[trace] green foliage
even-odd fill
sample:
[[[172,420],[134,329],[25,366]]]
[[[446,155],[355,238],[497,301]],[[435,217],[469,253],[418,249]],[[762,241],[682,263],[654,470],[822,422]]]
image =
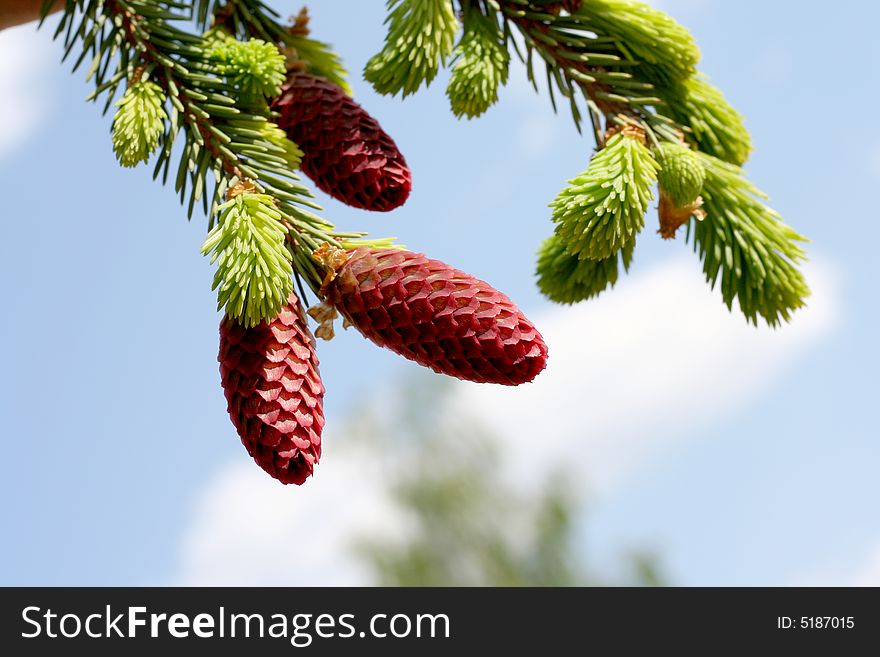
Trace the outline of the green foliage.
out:
[[[796,265],[806,257],[800,244],[807,240],[782,222],[778,214],[764,203],[764,195],[746,179],[740,168],[708,155],[700,154],[706,171],[703,193],[706,219],[689,227],[689,238],[692,231],[695,246],[703,260],[707,280],[714,286],[719,279],[723,298],[729,309],[736,298],[742,313],[755,325],[760,315],[769,326],[777,326],[783,321],[789,321],[793,311],[803,306],[810,290]]]
[[[557,95],[566,100],[577,128],[581,130],[584,112],[579,101],[584,100],[597,143],[602,141],[601,118],[605,118],[607,128],[637,123],[649,133],[654,132],[660,139],[675,140],[678,128],[671,119],[652,110],[661,100],[652,82],[643,75],[644,71],[612,35],[598,32],[595,22],[583,12],[568,14],[552,10],[552,6],[562,3],[534,3],[527,0],[496,0],[504,18],[504,33],[526,66],[527,77],[538,91],[538,77],[535,72],[535,61],[543,62],[550,101],[557,110]],[[515,28],[520,32],[525,42],[525,55],[519,51],[516,39],[509,38]]]
[[[263,124],[261,131],[261,137],[267,141],[273,148],[278,156],[282,158],[284,162],[291,170],[299,168],[304,154],[300,149],[299,146],[288,138],[286,133],[274,123],[268,121]]]
[[[228,42],[234,42],[235,38],[225,27],[219,26],[214,26],[203,33],[202,40],[205,48],[207,48],[209,53],[213,53],[214,49],[223,46]]]
[[[748,159],[752,149],[751,136],[745,127],[743,117],[728,102],[720,90],[708,82],[705,76],[697,75],[683,83],[666,95],[666,106],[661,105],[659,109],[673,118],[688,130],[695,144],[700,151],[741,167]]]
[[[592,29],[599,35],[606,35],[616,40],[618,48],[639,63],[640,73],[651,82],[665,85],[686,80],[696,73],[696,66],[700,58],[700,52],[690,32],[665,13],[637,0],[582,0],[580,8],[576,15],[583,25]]]
[[[537,272],[539,289],[549,300],[562,304],[573,304],[593,298],[616,284],[619,276],[620,263],[627,272],[632,260],[635,243],[631,242],[616,254],[603,260],[582,259],[570,253],[557,235],[553,235],[544,241],[538,253]]]
[[[695,202],[702,190],[706,174],[705,169],[698,155],[691,149],[681,143],[664,142],[655,151],[655,155],[660,167],[658,178],[660,187],[669,197],[678,208],[684,208]]]
[[[293,289],[291,257],[285,245],[286,230],[271,195],[244,192],[218,207],[219,220],[208,236],[201,250],[205,254],[211,253],[211,263],[218,263],[212,289],[218,289],[218,309],[225,307],[227,314],[246,327],[255,326],[265,319],[277,316]]]
[[[129,84],[122,98],[116,103],[117,111],[114,117],[112,129],[112,141],[114,151],[120,163],[126,167],[133,167],[142,162],[147,162],[157,146],[164,129],[164,123],[167,117],[164,107],[166,99],[161,87],[148,80],[138,80]]]
[[[486,16],[477,10],[471,10],[465,14],[463,35],[453,53],[453,67],[447,91],[453,113],[458,117],[466,116],[472,118],[481,115],[497,101],[499,87],[507,83],[509,66],[509,54],[494,16]]]
[[[199,201],[210,219],[208,228],[230,205],[223,203],[230,184],[243,181],[253,183],[255,192],[274,200],[265,211],[277,219],[250,234],[253,240],[268,240],[262,244],[252,243],[252,252],[287,259],[286,267],[275,261],[275,270],[262,270],[263,259],[225,256],[222,265],[232,272],[232,263],[254,269],[219,275],[223,282],[221,297],[232,315],[242,314],[251,322],[272,317],[280,299],[286,301],[291,286],[290,273],[294,268],[302,281],[318,292],[324,277],[310,255],[324,241],[336,246],[363,237],[363,233],[342,232],[311,211],[320,207],[295,173],[303,154],[272,121],[273,116],[265,100],[276,93],[285,76],[285,59],[278,44],[290,45],[293,41],[321,65],[341,73],[341,65],[317,42],[296,35],[276,20],[277,15],[258,0],[197,0],[193,2],[130,0],[68,0],[55,36],[63,38],[66,58],[79,49],[73,68],[87,64],[87,78],[96,85],[89,100],[105,99],[105,111],[112,105],[120,85],[139,74],[156,86],[137,87],[122,100],[114,127],[114,148],[124,162],[144,161],[152,149],[156,153],[154,177],[173,184],[190,217]],[[296,235],[285,248],[279,250],[278,229],[286,236]],[[202,33],[193,35],[193,19]],[[167,99],[164,109],[156,103],[159,98]]]
[[[613,283],[619,272],[618,252],[626,268],[636,234],[644,228],[646,212],[657,176],[664,192],[661,224],[678,225],[698,193],[704,197],[708,220],[690,226],[710,281],[720,280],[727,305],[735,298],[751,322],[759,316],[775,326],[803,303],[807,290],[797,266],[803,255],[799,236],[766,207],[738,168],[749,156],[752,142],[741,117],[696,68],[700,53],[688,31],[661,12],[633,0],[584,0],[579,3],[539,0],[388,0],[388,32],[383,49],[369,61],[364,75],[382,93],[409,95],[432,80],[453,51],[460,8],[466,28],[454,52],[454,65],[447,93],[456,116],[478,117],[497,100],[499,86],[506,83],[510,46],[525,64],[528,76],[537,89],[536,62],[543,63],[551,103],[566,99],[579,130],[587,117],[601,151],[551,204],[557,233],[541,250],[539,285],[552,298],[566,302],[593,296]],[[337,246],[359,243],[364,233],[341,232],[312,211],[321,209],[295,173],[303,154],[276,126],[266,100],[277,94],[285,77],[286,59],[349,90],[341,61],[326,44],[308,37],[308,15],[302,11],[290,28],[261,0],[67,0],[56,35],[64,38],[65,59],[75,54],[74,71],[84,64],[95,87],[90,100],[103,99],[105,112],[115,103],[120,86],[133,81],[119,102],[113,124],[113,147],[122,165],[131,166],[155,156],[154,177],[172,182],[190,217],[199,201],[212,224],[232,182],[253,182],[255,194],[271,198],[292,271],[317,293],[324,277],[310,253],[324,242]],[[281,254],[273,231],[254,231],[254,239],[268,239],[261,252]],[[257,280],[265,271],[238,272],[239,280]],[[267,299],[286,298],[281,287],[265,293]],[[264,280],[267,285],[291,285],[275,275]],[[686,208],[680,217],[668,215],[672,203]],[[246,308],[245,295],[226,306]],[[692,149],[674,146],[684,138]],[[193,24],[204,34],[192,34]]]
[[[635,124],[644,130],[666,170],[659,173],[665,195],[673,203],[687,208],[701,192],[709,218],[690,227],[704,256],[707,277],[714,283],[719,277],[727,306],[736,298],[744,315],[754,323],[759,315],[772,325],[788,319],[809,292],[797,267],[804,254],[797,243],[803,239],[760,201],[758,192],[744,178],[736,166],[732,172],[716,165],[701,186],[701,171],[693,157],[699,157],[703,168],[715,158],[740,166],[751,152],[751,139],[740,114],[728,104],[722,93],[696,71],[699,54],[687,30],[655,10],[630,0],[584,0],[572,15],[560,10],[564,3],[523,0],[493,0],[504,18],[505,35],[516,27],[525,37],[527,70],[533,83],[532,62],[534,53],[545,63],[551,100],[555,89],[570,101],[575,122],[579,124],[581,113],[575,100],[577,91],[584,97],[597,143],[601,144],[609,128]],[[580,257],[605,259],[643,225],[641,212],[623,222],[613,222],[602,203],[603,195],[615,180],[615,170],[592,166],[552,203],[558,234],[568,251]],[[559,299],[577,298],[576,294],[565,287],[565,259],[560,257],[558,270],[563,280],[552,280],[552,251],[545,244],[541,268],[547,272],[539,282],[544,290]],[[694,149],[691,158],[679,149],[679,158],[663,161],[664,142],[678,143],[683,137]]]
[[[305,62],[309,71],[315,75],[323,77],[343,89],[347,95],[352,95],[352,89],[347,79],[348,73],[340,57],[333,51],[329,45],[311,38],[299,35],[290,35],[287,39],[287,44],[294,49],[296,58]]]
[[[218,25],[227,32],[241,39],[258,38],[271,43],[283,42],[289,32],[287,26],[281,23],[281,15],[261,0],[184,0],[177,2],[166,1],[167,4],[179,7],[189,6],[191,17],[203,32],[211,25]]]
[[[351,89],[347,79],[348,74],[340,58],[329,45],[305,35],[306,30],[292,30],[281,24],[279,14],[260,0],[194,0],[193,4],[197,24],[204,30],[218,13],[223,15],[222,23],[223,29],[241,39],[258,38],[268,42],[281,44],[287,49],[292,50],[291,57],[305,63],[311,73],[324,77],[342,88],[351,96]],[[303,10],[297,18],[297,23],[301,20],[304,25],[308,24],[308,14]]]
[[[423,83],[429,85],[452,50],[455,36],[459,26],[451,0],[388,0],[388,31],[383,49],[369,60],[363,75],[379,93],[395,95],[401,92],[404,97],[415,92]]]
[[[569,182],[569,186],[561,192],[551,204],[553,211],[553,221],[557,223],[556,233],[569,252],[582,258],[602,260],[612,257],[621,249],[632,243],[645,224],[645,214],[653,195],[652,186],[657,181],[658,166],[647,147],[636,137],[631,137],[624,133],[618,133],[609,140],[605,147],[593,157],[587,170]]]
[[[218,43],[209,50],[209,56],[214,60],[217,72],[226,77],[229,82],[237,91],[240,99],[251,105],[277,96],[286,77],[286,61],[276,45],[257,39],[250,39],[246,41],[240,41],[230,38]]]
[[[80,42],[85,46],[74,70],[94,51],[88,76],[96,85],[91,100],[106,96],[108,107],[120,83],[129,78],[139,65],[151,68],[150,79],[161,87],[171,104],[164,131],[159,138],[154,176],[166,182],[173,175],[174,186],[191,215],[197,201],[202,200],[205,212],[214,215],[213,208],[221,204],[230,178],[252,179],[266,192],[279,200],[279,208],[292,226],[321,230],[328,226],[307,209],[317,207],[310,192],[287,166],[281,150],[263,137],[270,114],[266,107],[239,108],[238,94],[219,72],[211,53],[215,40],[183,31],[179,26],[190,23],[190,15],[180,12],[179,3],[138,0],[70,0],[55,35],[63,35],[67,54]],[[172,171],[172,160],[176,156],[177,162]]]
[[[501,465],[496,440],[472,422],[451,422],[430,409],[444,408],[435,394],[430,401],[417,402],[420,413],[407,418],[397,417],[385,427],[374,428],[375,439],[403,431],[409,434],[411,447],[403,473],[392,482],[394,498],[401,510],[407,513],[411,529],[408,541],[389,540],[386,536],[365,537],[359,546],[360,553],[378,576],[380,586],[568,586],[595,583],[578,558],[575,548],[575,514],[578,503],[564,477],[549,479],[537,494],[527,495],[511,487],[498,474]]]
[[[503,460],[505,436],[497,436],[466,415],[451,413],[447,387],[416,381],[396,391],[397,409],[383,408],[380,417],[372,407],[356,414],[350,433],[356,444],[383,455],[383,463],[393,459],[396,466],[375,475],[388,483],[399,511],[405,514],[407,532],[399,539],[368,533],[356,546],[366,565],[375,573],[381,586],[581,586],[610,584],[608,576],[593,572],[584,558],[578,530],[585,514],[580,500],[566,471],[551,471],[533,487],[513,484],[505,477]],[[624,557],[628,574],[617,584],[654,585],[662,583],[655,564],[644,556]]]

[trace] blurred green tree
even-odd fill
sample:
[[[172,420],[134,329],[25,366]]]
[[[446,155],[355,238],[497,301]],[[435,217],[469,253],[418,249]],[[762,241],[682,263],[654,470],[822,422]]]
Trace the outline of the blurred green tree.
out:
[[[615,581],[588,568],[582,555],[579,531],[584,513],[571,481],[562,470],[549,473],[536,490],[531,483],[518,486],[503,472],[502,439],[472,419],[451,412],[445,385],[434,382],[405,386],[396,407],[382,409],[381,420],[375,410],[360,416],[357,440],[375,440],[393,458],[388,479],[394,500],[408,521],[403,538],[365,536],[357,543],[356,551],[376,575],[377,583],[387,586],[585,586],[618,585],[660,586],[665,582],[653,557],[645,552],[625,556],[626,574]]]

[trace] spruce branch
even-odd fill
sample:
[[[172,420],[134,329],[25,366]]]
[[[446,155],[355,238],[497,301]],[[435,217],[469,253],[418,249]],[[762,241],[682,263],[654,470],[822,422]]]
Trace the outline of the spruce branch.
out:
[[[808,240],[782,222],[780,216],[764,202],[765,195],[746,179],[740,168],[709,155],[700,153],[707,176],[703,188],[705,221],[690,224],[688,238],[693,237],[694,247],[703,260],[706,277],[713,287],[719,281],[724,302],[731,309],[735,298],[742,312],[755,325],[760,315],[772,328],[790,319],[793,311],[804,306],[810,291],[797,265],[806,257],[800,244]]]
[[[535,54],[544,62],[551,103],[557,109],[555,92],[567,99],[577,128],[581,130],[583,113],[578,103],[580,95],[586,104],[596,137],[597,145],[602,145],[604,129],[636,125],[645,131],[650,141],[678,139],[679,127],[670,118],[655,111],[655,106],[663,102],[654,83],[655,76],[640,70],[640,61],[633,58],[631,50],[622,47],[620,37],[601,31],[607,26],[582,10],[576,11],[578,2],[567,3],[571,11],[565,11],[563,2],[537,3],[526,0],[490,0],[502,13],[506,22],[506,32],[511,35],[516,28],[525,41],[525,55],[517,52],[526,65],[527,75],[537,90],[534,68]],[[655,41],[656,28],[652,30],[632,31],[644,42],[635,46],[636,50],[651,49]],[[621,13],[616,23],[625,23],[629,17],[626,8],[618,9]],[[654,56],[656,70],[662,70],[661,52]],[[596,121],[597,116],[607,121],[603,130]],[[667,69],[674,70],[676,66],[669,62]],[[680,55],[676,54],[672,62],[679,61]]]
[[[230,85],[236,89],[239,100],[248,105],[256,105],[278,95],[286,76],[286,60],[276,45],[253,37],[247,41],[239,41],[233,38],[228,38],[220,41],[209,51],[209,56],[214,60],[217,71],[226,77]]]
[[[123,96],[116,104],[118,109],[113,121],[112,132],[113,147],[121,166],[133,167],[140,163],[146,163],[158,144],[160,137],[164,131],[164,123],[167,118],[164,107],[167,100],[160,86],[148,80],[137,79],[129,84]]]
[[[342,88],[350,95],[352,91],[347,79],[348,73],[340,58],[329,45],[310,37],[309,16],[305,7],[294,17],[289,27],[280,24],[278,13],[259,0],[194,0],[197,24],[204,30],[211,26],[220,27],[239,39],[255,38],[280,45],[289,63],[297,63],[313,74],[324,77]]]
[[[670,238],[687,223],[710,283],[719,280],[728,307],[736,298],[747,319],[776,325],[803,304],[808,291],[797,266],[803,258],[802,237],[782,223],[738,168],[748,157],[752,142],[740,116],[697,69],[699,52],[689,32],[665,14],[633,0],[388,0],[388,32],[383,49],[368,62],[364,76],[382,93],[409,95],[433,80],[442,65],[453,64],[447,93],[456,116],[477,117],[497,101],[499,89],[507,80],[511,48],[525,64],[528,77],[537,89],[536,64],[543,63],[551,103],[566,99],[579,131],[586,115],[599,148],[588,169],[552,202],[555,236],[543,246],[539,260],[539,286],[553,299],[590,298],[616,281],[621,261],[627,269],[635,237],[644,227],[647,207],[659,178],[661,236]],[[190,217],[199,201],[209,218],[209,251],[218,266],[215,285],[230,316],[254,323],[281,306],[294,277],[320,295],[326,271],[311,256],[317,249],[389,244],[390,240],[368,240],[364,233],[341,232],[314,211],[321,210],[296,172],[304,152],[276,124],[271,105],[288,73],[320,75],[350,94],[343,65],[328,45],[310,38],[308,14],[303,9],[288,26],[261,0],[68,0],[55,37],[64,39],[66,60],[79,48],[72,68],[84,65],[95,86],[89,100],[104,100],[104,112],[116,104],[112,145],[122,165],[133,166],[155,156],[154,177],[172,181]],[[454,46],[461,19],[465,31]]]
[[[278,157],[281,158],[289,169],[294,170],[299,169],[304,154],[297,144],[290,140],[284,130],[280,129],[274,122],[268,121],[263,125],[262,137],[273,146]]]
[[[281,22],[281,17],[276,11],[260,0],[194,0],[182,4],[191,6],[192,17],[198,28],[204,32],[210,27],[222,28],[230,34],[239,39],[257,38],[272,43],[284,40],[287,29]]]
[[[464,27],[463,34],[452,55],[452,71],[447,91],[453,113],[458,117],[465,116],[473,118],[481,115],[497,101],[499,88],[507,82],[509,66],[509,53],[498,26],[497,19],[494,12],[486,16],[477,8],[469,7],[463,18]]]
[[[317,293],[323,277],[309,255],[325,241],[335,246],[364,237],[363,233],[342,232],[312,211],[321,209],[295,171],[303,154],[274,123],[267,101],[278,94],[291,56],[308,66],[290,44],[308,44],[324,66],[332,66],[338,76],[344,73],[336,58],[324,52],[325,47],[309,39],[303,20],[292,29],[276,23],[273,12],[260,2],[236,0],[225,3],[129,0],[68,0],[55,36],[64,38],[66,60],[80,47],[74,70],[91,60],[86,77],[96,85],[88,100],[106,98],[105,113],[123,84],[126,89],[114,119],[114,147],[121,161],[130,166],[147,160],[155,152],[154,178],[171,179],[190,216],[200,200],[212,230],[216,218],[229,220],[227,228],[218,223],[212,239],[219,239],[235,226],[237,238],[213,254],[218,266],[216,285],[220,292],[220,303],[234,316],[251,321],[269,319],[278,308],[278,300],[286,301],[293,273]],[[251,184],[264,209],[250,225],[229,216],[228,189]],[[250,254],[274,254],[273,269],[266,269],[266,259],[230,255],[229,244],[242,242],[242,226],[252,225]],[[205,34],[189,33],[193,18],[205,27],[211,21],[216,25]],[[204,13],[217,10],[219,21]],[[285,255],[287,269],[276,259]],[[283,235],[279,251],[278,230]]]
[[[459,26],[451,0],[388,0],[388,31],[383,49],[369,60],[364,71],[364,77],[379,93],[395,95],[401,92],[404,97],[417,91],[422,84],[429,85],[435,77],[440,67],[452,52],[454,40]]]
[[[254,326],[266,319],[275,317],[289,297],[293,287],[291,259],[285,244],[286,234],[282,218],[271,195],[254,193],[254,184],[247,184],[234,191],[231,199],[217,208],[218,220],[202,247],[202,253],[211,253],[211,264],[218,263],[212,289],[218,289],[218,309],[225,307],[227,315],[246,327]]]
[[[545,240],[538,252],[537,271],[537,284],[542,293],[550,300],[562,304],[575,304],[595,297],[615,285],[618,279],[621,263],[627,272],[632,260],[635,244],[634,240],[616,254],[608,258],[600,260],[582,259],[568,251],[565,241],[555,234]]]
[[[145,2],[140,0],[79,0],[69,3],[59,30],[67,22],[72,26],[79,8],[82,17],[80,28],[64,38],[69,53],[79,39],[86,53],[100,39],[91,72],[94,76],[96,87],[92,100],[103,94],[112,94],[130,68],[146,65],[154,71],[150,78],[162,87],[171,104],[168,127],[160,141],[155,173],[168,177],[173,145],[182,131],[185,141],[175,180],[175,188],[185,202],[188,181],[192,186],[189,196],[189,215],[196,201],[205,197],[205,174],[213,172],[217,181],[213,206],[222,203],[220,178],[246,177],[261,182],[261,173],[277,171],[286,179],[282,190],[270,189],[276,185],[264,184],[269,193],[284,191],[285,214],[300,218],[312,218],[305,208],[318,208],[308,191],[293,174],[273,168],[271,153],[277,149],[267,142],[254,141],[251,133],[261,133],[268,116],[241,110],[234,88],[217,75],[218,71],[211,60],[212,46],[207,48],[203,38],[180,30],[172,21],[188,21],[188,15],[174,12],[180,3]],[[101,72],[109,69],[118,50],[119,56],[115,73],[106,83]]]
[[[598,35],[606,35],[614,40],[617,49],[622,53],[627,54],[632,61],[639,61],[638,70],[644,78],[662,86],[673,85],[694,75],[700,58],[700,53],[691,33],[668,15],[642,2],[631,0],[581,0],[578,10],[572,14],[581,29],[589,29]]]
[[[606,136],[627,125],[641,126],[660,165],[660,234],[665,238],[674,237],[678,226],[688,223],[704,262],[706,276],[713,285],[720,276],[724,300],[729,308],[736,297],[744,315],[755,324],[759,315],[773,326],[790,318],[792,311],[803,305],[808,289],[797,266],[804,256],[798,243],[805,240],[760,200],[762,195],[746,180],[738,166],[746,161],[751,150],[751,139],[741,116],[696,68],[700,54],[689,32],[663,13],[634,0],[575,0],[567,3],[542,0],[486,0],[503,14],[508,37],[515,27],[525,38],[527,71],[534,85],[533,52],[545,61],[552,103],[554,87],[570,100],[576,124],[581,115],[574,99],[576,89],[584,96],[598,147],[607,152]],[[615,171],[597,166],[576,179],[553,203],[558,238],[563,240],[568,253],[593,258],[611,255],[599,214],[589,212],[603,183],[613,184]],[[538,282],[550,298],[572,298],[571,290],[549,282],[550,262],[566,263],[555,245],[544,245],[538,268],[546,273]],[[642,226],[625,221],[608,234],[617,236],[619,246],[622,226],[637,230]],[[572,263],[566,282],[573,286],[576,279]],[[566,277],[562,263],[555,270]]]
[[[569,186],[563,190],[551,204],[553,211],[553,221],[557,223],[556,234],[565,244],[570,253],[583,259],[602,260],[613,257],[621,249],[632,243],[645,224],[644,218],[649,202],[653,197],[652,187],[657,179],[658,165],[643,142],[644,135],[625,130],[611,138],[603,149],[593,157],[586,171],[569,182]]]
[[[752,149],[751,136],[745,127],[742,115],[732,107],[718,88],[712,85],[704,75],[699,74],[663,92],[665,103],[657,107],[659,111],[673,119],[683,127],[683,131],[699,150],[735,165],[742,166],[748,159]]]

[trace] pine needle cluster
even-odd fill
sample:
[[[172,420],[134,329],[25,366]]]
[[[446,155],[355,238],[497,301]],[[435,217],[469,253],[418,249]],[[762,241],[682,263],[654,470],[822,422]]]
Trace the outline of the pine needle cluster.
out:
[[[551,204],[557,235],[572,255],[601,261],[616,255],[619,250],[634,242],[636,235],[644,228],[645,214],[653,194],[652,188],[656,181],[659,167],[649,150],[639,138],[623,133],[618,133],[610,139],[607,145],[593,157],[587,170],[573,179]]]
[[[656,183],[660,191],[659,223],[661,236],[671,238],[685,225],[711,285],[718,284],[728,308],[736,302],[747,320],[777,326],[804,304],[809,291],[800,270],[805,238],[784,223],[741,169],[753,150],[743,118],[699,69],[700,51],[691,33],[667,14],[637,0],[387,0],[387,35],[379,52],[368,61],[363,75],[379,93],[406,96],[431,83],[445,65],[450,67],[447,95],[455,116],[479,117],[498,101],[513,57],[520,59],[536,91],[543,86],[554,108],[567,105],[578,130],[589,129],[594,140],[587,169],[572,179],[551,204],[555,233],[539,250],[538,285],[552,299],[566,304],[589,298],[614,284],[622,268],[628,269],[636,238],[644,230]],[[218,267],[215,283],[227,312],[250,323],[269,318],[295,281],[320,294],[324,273],[310,256],[321,245],[388,244],[388,239],[365,239],[364,233],[338,231],[326,218],[296,171],[304,155],[277,125],[270,105],[291,70],[320,75],[350,93],[343,62],[328,44],[311,38],[305,10],[286,25],[262,0],[68,0],[55,36],[62,38],[75,70],[84,65],[95,87],[90,100],[104,100],[104,112],[115,106],[111,144],[122,166],[152,163],[154,177],[173,185],[190,217],[199,204],[209,218],[207,250]],[[226,200],[230,188],[252,185],[253,191]]]

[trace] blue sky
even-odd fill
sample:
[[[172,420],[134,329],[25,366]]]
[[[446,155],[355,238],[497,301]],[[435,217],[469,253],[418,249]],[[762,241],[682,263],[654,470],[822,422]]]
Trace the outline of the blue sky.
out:
[[[757,147],[747,170],[791,224],[812,238],[810,278],[817,296],[792,326],[773,332],[748,328],[700,283],[699,264],[685,244],[642,239],[631,277],[598,303],[560,310],[541,300],[532,283],[534,249],[551,230],[546,205],[568,178],[582,170],[593,146],[515,75],[498,105],[479,121],[459,122],[448,111],[442,75],[428,90],[404,101],[376,96],[357,74],[382,42],[383,1],[320,0],[311,4],[315,36],[335,44],[351,70],[357,99],[392,133],[414,172],[414,193],[405,207],[391,215],[364,214],[322,197],[327,214],[341,226],[389,235],[495,283],[541,322],[558,362],[536,386],[515,391],[456,386],[452,402],[502,430],[511,411],[532,411],[508,436],[512,479],[533,460],[544,469],[566,461],[589,482],[582,548],[592,561],[612,570],[621,551],[648,545],[658,553],[674,582],[684,584],[880,583],[876,408],[878,364],[875,247],[879,235],[874,191],[880,186],[880,139],[870,127],[879,94],[870,83],[880,52],[873,30],[880,8],[846,0],[832,12],[819,2],[682,0],[661,5],[694,31],[703,51],[702,67],[746,116]],[[228,420],[216,365],[218,315],[210,288],[213,269],[197,252],[206,232],[203,218],[188,223],[172,192],[153,183],[147,169],[118,169],[109,146],[109,118],[82,101],[89,88],[59,60],[49,33],[22,28],[0,34],[0,176],[7,190],[0,214],[0,273],[8,295],[0,335],[7,352],[0,373],[0,434],[2,438],[0,584],[266,583],[280,574],[255,567],[253,556],[291,544],[324,556],[309,573],[282,571],[280,583],[358,583],[363,577],[337,554],[357,523],[397,530],[368,469],[355,467],[362,446],[343,446],[352,409],[389,394],[415,373],[415,366],[374,348],[350,331],[320,349],[329,420],[325,456],[314,479],[302,488],[276,486],[249,461]],[[827,50],[828,35],[845,35],[846,61]],[[315,539],[295,533],[307,521]]]

